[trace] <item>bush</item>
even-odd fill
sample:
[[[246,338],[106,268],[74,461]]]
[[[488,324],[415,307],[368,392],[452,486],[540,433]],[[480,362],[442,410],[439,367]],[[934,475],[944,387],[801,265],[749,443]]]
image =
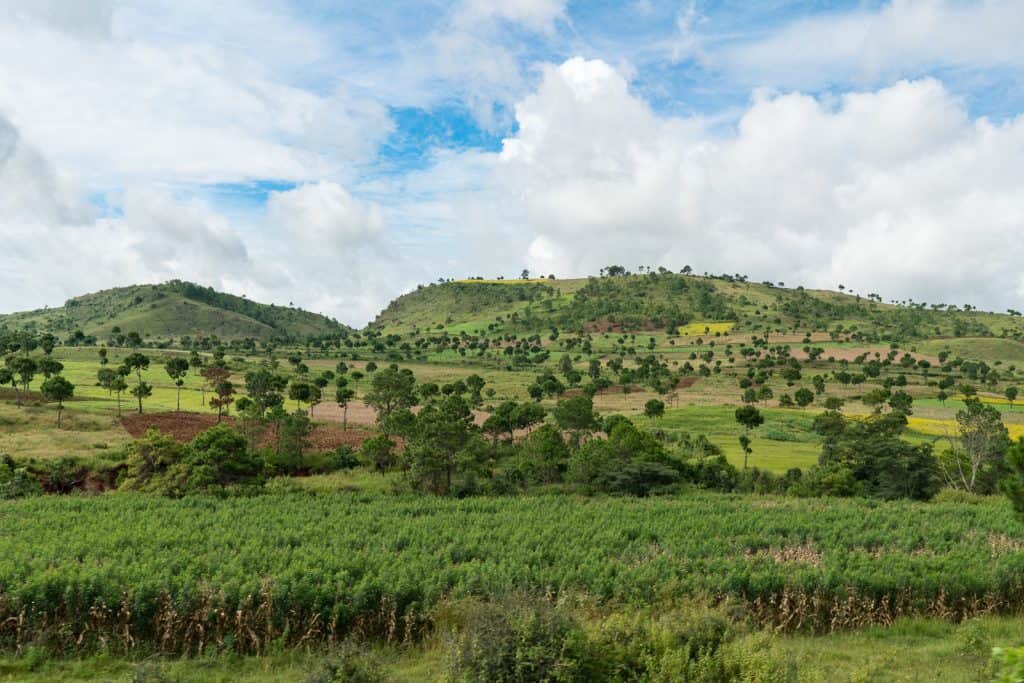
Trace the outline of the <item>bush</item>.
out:
[[[6,500],[31,496],[40,495],[44,492],[38,479],[25,468],[19,466],[8,456],[4,456],[0,462],[0,500]]]
[[[471,604],[462,616],[462,631],[452,635],[447,655],[448,681],[501,683],[505,682],[582,681],[594,680],[585,633],[572,617],[542,602],[528,599],[492,604]]]
[[[380,661],[362,646],[350,642],[346,642],[322,664],[320,668],[306,678],[305,683],[383,683],[388,679],[383,671]]]

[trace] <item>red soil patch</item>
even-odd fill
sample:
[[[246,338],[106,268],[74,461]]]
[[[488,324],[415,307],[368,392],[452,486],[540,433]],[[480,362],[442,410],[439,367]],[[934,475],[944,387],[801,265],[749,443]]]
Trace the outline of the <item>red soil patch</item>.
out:
[[[687,389],[693,386],[698,380],[698,378],[694,376],[685,376],[680,379],[678,387],[680,389]]]
[[[141,438],[149,428],[155,428],[182,443],[190,441],[201,432],[217,424],[216,416],[197,413],[174,412],[127,415],[121,419],[122,425],[129,434],[135,438]],[[330,424],[315,424],[308,438],[311,452],[324,452],[331,451],[343,445],[357,448],[374,433],[363,429],[352,429],[344,430],[340,425]],[[267,427],[257,440],[258,446],[267,446],[273,441],[272,427]],[[222,423],[234,426],[238,422],[232,417],[223,417]]]

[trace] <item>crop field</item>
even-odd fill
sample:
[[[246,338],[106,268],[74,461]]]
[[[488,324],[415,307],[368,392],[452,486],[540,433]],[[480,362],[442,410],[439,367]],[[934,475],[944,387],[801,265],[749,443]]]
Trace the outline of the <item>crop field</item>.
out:
[[[715,336],[728,334],[734,327],[736,323],[728,322],[692,322],[678,327],[678,335],[685,337],[707,335]]]
[[[790,631],[828,631],[916,615],[960,618],[1015,609],[1024,593],[1024,548],[1008,505],[1001,500],[968,507],[945,503],[883,503],[870,506],[848,501],[694,495],[676,499],[640,501],[554,497],[467,500],[399,499],[370,494],[287,494],[235,500],[166,500],[127,496],[14,502],[0,507],[0,583],[3,587],[0,642],[41,640],[68,651],[105,647],[124,652],[148,642],[168,652],[191,653],[231,646],[242,652],[259,652],[273,638],[329,640],[354,630],[373,631],[389,640],[415,639],[439,601],[473,595],[496,596],[518,589],[589,595],[603,602],[630,604],[691,595],[740,598],[760,622]],[[87,527],[76,523],[84,514],[90,518]]]

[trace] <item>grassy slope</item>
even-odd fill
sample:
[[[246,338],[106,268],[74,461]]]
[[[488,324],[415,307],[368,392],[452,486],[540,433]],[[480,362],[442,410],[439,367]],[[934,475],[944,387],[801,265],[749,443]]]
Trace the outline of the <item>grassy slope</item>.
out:
[[[210,303],[189,296],[182,289],[169,285],[138,285],[101,291],[69,300],[63,307],[0,315],[0,325],[16,328],[24,328],[64,336],[76,330],[105,339],[118,326],[124,334],[133,330],[146,338],[160,338],[215,335],[223,339],[253,338],[265,340],[284,335],[299,339],[309,335],[321,335],[338,332],[341,326],[322,316],[297,309],[259,304],[229,295],[217,294],[217,300]]]
[[[824,290],[794,289],[757,283],[667,274],[592,279],[483,281],[463,280],[425,286],[397,298],[379,314],[372,326],[387,333],[400,333],[415,329],[473,333],[486,331],[489,324],[504,321],[503,328],[544,332],[576,309],[576,294],[593,282],[621,299],[623,312],[638,308],[651,301],[677,304],[697,322],[707,320],[694,305],[695,293],[674,286],[681,280],[690,284],[709,285],[727,304],[737,322],[734,333],[746,335],[756,330],[778,333],[800,333],[842,327],[891,333],[912,328],[918,337],[952,337],[959,323],[962,336],[1024,332],[1024,320],[1001,314],[973,311],[941,312],[873,302],[854,295]],[[997,348],[999,358],[1024,360],[1024,345],[1009,340],[1010,345]],[[960,338],[943,345],[938,341],[928,347],[974,350]],[[515,327],[506,321],[513,312],[519,316]]]

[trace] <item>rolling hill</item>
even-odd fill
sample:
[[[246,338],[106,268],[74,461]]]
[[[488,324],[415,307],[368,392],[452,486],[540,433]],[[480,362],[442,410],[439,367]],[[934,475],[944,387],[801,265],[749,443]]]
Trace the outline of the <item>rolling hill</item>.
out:
[[[625,332],[658,331],[686,334],[690,331],[714,334],[716,325],[743,334],[807,334],[824,331],[863,341],[895,341],[934,338],[996,337],[1018,339],[1024,334],[1024,322],[1019,316],[986,312],[967,306],[905,302],[883,302],[880,296],[807,289],[766,282],[756,283],[737,276],[695,276],[662,271],[643,274],[594,277],[584,279],[512,281],[459,280],[423,286],[394,300],[369,327],[384,333],[445,331],[449,333],[546,332],[553,328],[570,331],[621,331]]]
[[[69,299],[62,307],[0,315],[0,326],[66,337],[80,330],[84,335],[105,338],[114,333],[137,332],[142,338],[152,340],[184,337],[215,336],[224,340],[249,338],[263,341],[278,340],[301,340],[307,337],[335,334],[350,329],[324,316],[293,308],[260,303],[191,283],[177,280],[157,285],[139,285],[110,289]]]

